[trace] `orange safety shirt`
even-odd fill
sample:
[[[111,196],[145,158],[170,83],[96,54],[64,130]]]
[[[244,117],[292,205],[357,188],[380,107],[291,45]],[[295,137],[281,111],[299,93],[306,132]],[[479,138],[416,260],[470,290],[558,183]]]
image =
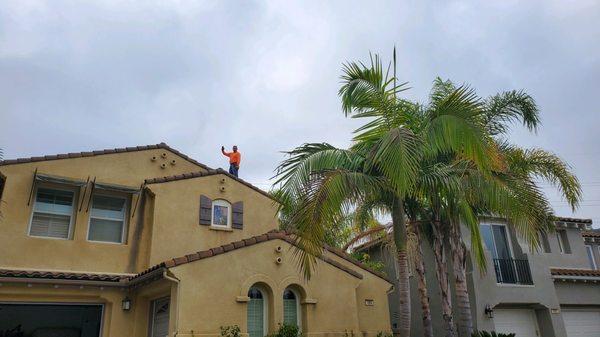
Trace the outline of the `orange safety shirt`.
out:
[[[230,158],[229,161],[230,164],[235,164],[238,166],[240,165],[241,159],[241,155],[239,151],[237,152],[226,152],[222,151],[224,155],[229,157]]]

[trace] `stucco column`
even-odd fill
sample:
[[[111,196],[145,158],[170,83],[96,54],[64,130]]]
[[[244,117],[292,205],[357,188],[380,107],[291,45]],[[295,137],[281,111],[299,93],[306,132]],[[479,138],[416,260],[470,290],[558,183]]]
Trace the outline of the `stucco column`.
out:
[[[271,311],[273,316],[270,320],[273,325],[268,333],[275,333],[279,328],[279,326],[283,324],[283,289],[280,289],[280,287],[274,287],[272,296],[273,298],[269,303],[273,306]]]
[[[566,331],[561,313],[551,313],[551,310],[547,309],[537,310],[536,313],[538,320],[538,324],[540,331],[541,336],[558,337],[567,337]]]

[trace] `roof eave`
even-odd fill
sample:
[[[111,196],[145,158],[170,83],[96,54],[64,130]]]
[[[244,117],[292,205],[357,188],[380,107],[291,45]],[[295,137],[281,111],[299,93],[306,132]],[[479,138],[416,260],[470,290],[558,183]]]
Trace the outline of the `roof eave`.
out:
[[[555,281],[563,281],[582,282],[586,283],[588,282],[595,283],[599,283],[600,281],[600,276],[580,276],[560,275],[553,275],[552,278]]]

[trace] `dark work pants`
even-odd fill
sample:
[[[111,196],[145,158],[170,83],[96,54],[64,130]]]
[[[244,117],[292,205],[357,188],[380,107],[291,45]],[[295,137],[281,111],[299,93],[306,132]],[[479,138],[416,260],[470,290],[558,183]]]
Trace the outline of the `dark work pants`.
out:
[[[236,177],[238,177],[239,166],[235,165],[236,164],[231,163],[229,169],[229,173],[235,176]]]

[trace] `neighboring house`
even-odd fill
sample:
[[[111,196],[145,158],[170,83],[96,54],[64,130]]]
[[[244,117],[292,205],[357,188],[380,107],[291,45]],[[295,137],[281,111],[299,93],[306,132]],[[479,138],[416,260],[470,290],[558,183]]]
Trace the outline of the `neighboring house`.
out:
[[[587,219],[556,218],[556,232],[542,237],[542,249],[538,252],[532,252],[529,246],[515,234],[513,230],[499,219],[481,219],[481,231],[486,247],[487,273],[483,274],[468,261],[468,283],[470,291],[470,301],[475,328],[481,330],[495,330],[501,332],[515,332],[520,337],[583,337],[600,336],[600,232],[591,230],[592,221]],[[386,237],[389,233],[388,229],[385,235],[371,235],[370,239],[361,239],[352,249],[368,253],[372,260],[385,261],[387,275],[395,275],[394,254],[390,254],[390,246]],[[434,330],[438,334],[442,335],[442,316],[439,298],[440,294],[435,274],[433,253],[429,245],[424,245],[423,249]],[[421,307],[415,278],[411,276],[411,293],[413,322],[412,331],[415,336],[422,336]],[[397,293],[393,291],[390,295],[390,309],[392,328],[397,327]],[[470,243],[470,235],[463,229],[465,242]],[[452,300],[456,304],[454,293]]]
[[[288,234],[278,231],[277,206],[268,194],[220,169],[213,170],[162,143],[157,145],[0,161],[0,300],[0,332],[23,330],[23,336],[139,337],[178,336],[219,336],[221,326],[238,325],[245,336],[260,337],[275,332],[281,323],[297,324],[304,333],[313,336],[342,336],[356,334],[373,337],[380,331],[390,331],[387,295],[392,286],[385,276],[363,266],[342,252],[328,248],[317,263],[317,270],[308,282],[303,278],[294,259],[294,240]]]

